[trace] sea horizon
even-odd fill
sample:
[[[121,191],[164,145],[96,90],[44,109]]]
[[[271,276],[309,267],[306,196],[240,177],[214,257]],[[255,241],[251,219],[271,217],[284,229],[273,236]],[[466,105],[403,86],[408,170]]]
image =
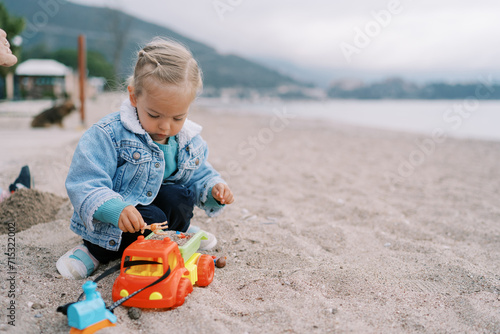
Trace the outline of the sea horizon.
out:
[[[249,112],[267,115],[271,115],[277,110],[284,111],[292,117],[320,120],[327,120],[342,124],[347,124],[379,129],[400,131],[426,135],[431,135],[436,132],[441,132],[450,137],[500,141],[500,132],[497,125],[500,124],[500,100],[459,99],[455,100],[393,100],[389,99],[375,100],[341,99],[313,100],[308,101],[300,100],[274,100],[253,102],[246,100],[226,100],[218,98],[200,98],[195,103],[200,106],[212,110],[229,110],[242,113]]]

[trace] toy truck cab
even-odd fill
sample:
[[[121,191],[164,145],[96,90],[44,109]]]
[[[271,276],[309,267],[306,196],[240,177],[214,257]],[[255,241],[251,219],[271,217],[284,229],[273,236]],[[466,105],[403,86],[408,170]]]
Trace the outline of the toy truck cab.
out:
[[[201,240],[206,237],[203,231],[199,231],[183,246],[179,247],[177,243],[172,241],[167,237],[162,240],[148,240],[141,236],[124,251],[121,265],[120,274],[113,285],[112,298],[116,301],[131,294],[136,291],[147,286],[160,278],[170,270],[168,276],[160,282],[140,292],[123,303],[123,305],[144,308],[168,308],[177,307],[183,304],[186,296],[193,291],[193,285],[206,286],[212,282],[214,273],[214,264],[211,256],[197,253]],[[154,263],[129,266],[125,265],[131,261],[149,261]]]

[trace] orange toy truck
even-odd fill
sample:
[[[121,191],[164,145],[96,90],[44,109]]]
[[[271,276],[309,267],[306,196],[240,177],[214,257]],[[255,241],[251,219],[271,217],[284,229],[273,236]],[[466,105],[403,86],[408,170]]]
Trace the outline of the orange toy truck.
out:
[[[185,245],[181,246],[167,237],[162,240],[149,240],[141,236],[124,251],[121,264],[120,273],[113,286],[112,294],[113,302],[124,298],[164,277],[160,282],[143,290],[124,302],[125,306],[144,308],[171,308],[181,306],[184,302],[186,296],[193,291],[193,285],[206,286],[212,282],[214,274],[214,262],[211,256],[197,253],[201,240],[206,238],[204,231],[199,231],[190,238]],[[128,262],[143,261],[147,264],[136,265],[127,267]]]

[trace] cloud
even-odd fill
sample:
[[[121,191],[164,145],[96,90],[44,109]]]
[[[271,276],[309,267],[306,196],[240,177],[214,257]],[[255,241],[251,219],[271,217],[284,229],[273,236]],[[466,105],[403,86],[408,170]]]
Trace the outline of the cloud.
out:
[[[301,0],[282,1],[246,0],[200,0],[172,1],[144,0],[140,2],[129,0],[93,0],[92,4],[98,3],[120,8],[129,13],[172,28],[183,34],[211,45],[222,52],[254,57],[282,58],[304,66],[312,65],[334,68],[351,68],[373,70],[437,69],[446,70],[461,69],[498,68],[500,27],[496,13],[500,13],[500,3],[492,0],[477,1],[451,0],[432,1],[428,0],[367,0],[352,2],[342,2],[327,0],[319,0],[308,2]],[[349,63],[339,46],[343,43],[354,45],[357,31],[365,33],[371,26],[372,32],[369,45],[359,48]],[[390,10],[391,6],[398,6],[399,11],[391,15],[389,24],[382,26],[376,17]],[[229,5],[222,12],[216,8],[216,3]],[[373,34],[377,21],[381,27],[379,33]]]

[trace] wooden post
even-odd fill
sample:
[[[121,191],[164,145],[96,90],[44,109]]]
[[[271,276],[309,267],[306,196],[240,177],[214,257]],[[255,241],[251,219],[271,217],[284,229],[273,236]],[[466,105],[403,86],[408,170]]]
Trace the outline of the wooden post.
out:
[[[9,71],[6,76],[5,78],[6,88],[6,99],[9,100],[13,100],[14,98],[14,73],[13,71]]]
[[[85,122],[85,96],[86,74],[87,70],[86,57],[86,50],[85,35],[78,35],[78,58],[79,80],[80,106],[80,110],[81,122],[83,126]]]

